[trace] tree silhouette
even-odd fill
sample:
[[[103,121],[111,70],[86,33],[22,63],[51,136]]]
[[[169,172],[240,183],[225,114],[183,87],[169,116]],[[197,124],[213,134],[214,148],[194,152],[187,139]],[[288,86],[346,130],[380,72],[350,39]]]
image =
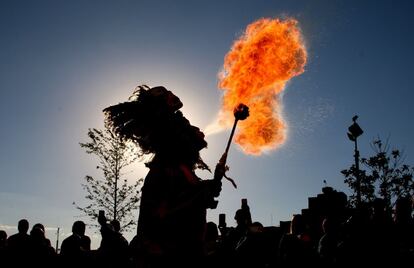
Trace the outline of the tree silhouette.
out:
[[[375,154],[367,158],[361,158],[361,164],[366,167],[366,170],[359,170],[359,176],[361,183],[361,199],[365,202],[371,202],[377,197],[383,198],[387,205],[387,210],[391,212],[396,200],[401,197],[412,197],[414,194],[414,183],[413,178],[414,168],[404,163],[405,158],[403,152],[397,149],[391,150],[388,138],[385,143],[379,138],[369,143]],[[356,205],[356,179],[357,171],[354,164],[348,169],[340,171],[345,177],[345,182],[354,191],[350,198],[351,205]]]
[[[96,222],[99,210],[104,210],[107,218],[117,220],[121,223],[121,229],[128,232],[136,223],[135,216],[132,212],[138,208],[140,197],[140,186],[143,180],[142,178],[137,180],[134,184],[128,184],[127,179],[123,178],[124,175],[123,170],[137,159],[137,154],[136,147],[129,142],[123,140],[108,128],[103,131],[94,128],[88,130],[88,136],[91,141],[84,143],[79,143],[82,148],[85,148],[87,153],[96,155],[99,159],[99,163],[96,168],[103,172],[103,177],[95,178],[89,175],[85,176],[85,183],[81,185],[88,194],[84,197],[90,202],[87,206],[81,207],[74,203],[75,206]]]

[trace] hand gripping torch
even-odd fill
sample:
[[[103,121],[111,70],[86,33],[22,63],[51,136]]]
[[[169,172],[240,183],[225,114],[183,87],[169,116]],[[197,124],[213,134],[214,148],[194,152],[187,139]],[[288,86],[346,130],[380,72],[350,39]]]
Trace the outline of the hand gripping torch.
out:
[[[221,165],[225,169],[223,177],[230,181],[235,188],[237,188],[237,186],[233,179],[229,178],[225,173],[225,171],[229,171],[229,167],[226,165],[228,153],[231,143],[232,139],[234,135],[235,131],[238,121],[243,120],[245,120],[249,115],[249,108],[245,104],[241,103],[240,104],[236,106],[233,112],[235,118],[232,130],[226,147],[225,151],[221,157],[217,165]],[[214,208],[215,207],[217,206],[218,201],[214,200],[215,204]],[[215,179],[221,180],[223,178],[220,176],[216,178]]]
[[[226,165],[228,153],[231,143],[232,139],[234,135],[237,124],[239,120],[245,120],[249,115],[249,110],[248,106],[247,106],[242,103],[241,103],[237,106],[236,106],[233,112],[235,118],[232,130],[225,150],[219,161],[219,164],[225,166],[225,171],[229,170],[229,167]],[[225,174],[224,173],[224,177],[231,182],[234,187],[237,188],[237,186],[234,181],[234,180],[230,178]]]

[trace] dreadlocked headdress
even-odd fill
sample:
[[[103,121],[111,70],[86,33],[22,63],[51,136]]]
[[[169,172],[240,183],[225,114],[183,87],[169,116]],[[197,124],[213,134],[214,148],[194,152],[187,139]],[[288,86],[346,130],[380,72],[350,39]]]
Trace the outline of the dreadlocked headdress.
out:
[[[179,109],[183,106],[179,98],[165,88],[160,86],[151,88],[145,85],[137,87],[128,101],[114,105],[104,109],[105,117],[105,124],[115,131],[121,138],[132,141],[139,146],[142,154],[167,155],[173,159],[184,155],[196,152],[197,154],[194,164],[199,168],[208,169],[207,165],[201,160],[198,152],[208,145],[195,129],[183,115]]]

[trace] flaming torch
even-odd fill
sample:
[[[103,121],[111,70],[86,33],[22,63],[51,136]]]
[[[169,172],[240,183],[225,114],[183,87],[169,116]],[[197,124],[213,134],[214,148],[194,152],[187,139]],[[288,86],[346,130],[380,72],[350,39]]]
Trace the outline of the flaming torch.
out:
[[[234,121],[231,133],[226,147],[225,151],[219,161],[219,163],[226,167],[226,170],[228,170],[228,166],[226,166],[227,157],[231,142],[234,135],[237,124],[239,120],[245,120],[249,115],[249,108],[245,104],[241,103],[235,107],[233,112],[235,120]],[[230,178],[225,174],[224,173],[224,177],[231,182],[234,187],[237,188],[237,186],[234,181],[234,180]]]
[[[297,21],[293,18],[281,19],[262,18],[248,25],[245,31],[233,44],[230,51],[226,54],[222,70],[219,74],[219,80],[218,87],[224,90],[222,105],[216,121],[206,127],[206,133],[214,133],[229,127],[233,121],[231,115],[232,109],[235,119],[226,149],[218,164],[227,172],[228,168],[226,164],[228,151],[233,138],[238,121],[246,119],[249,115],[249,109],[252,114],[247,122],[242,124],[238,132],[235,136],[235,141],[241,148],[244,153],[252,155],[259,155],[266,151],[278,148],[285,142],[287,125],[282,116],[282,94],[288,82],[294,77],[303,73],[307,60],[307,53],[303,38]],[[224,177],[228,180],[237,188],[235,182],[224,173]]]
[[[301,32],[297,21],[293,18],[281,19],[262,18],[248,25],[245,31],[234,43],[230,51],[226,54],[222,70],[219,74],[219,82],[218,87],[224,91],[221,108],[218,117],[218,123],[207,127],[211,133],[220,128],[214,125],[231,128],[232,119],[231,112],[239,103],[243,103],[249,107],[251,114],[249,120],[241,125],[235,135],[234,140],[241,148],[244,153],[252,155],[260,155],[264,152],[279,148],[287,139],[287,124],[283,118],[282,107],[282,93],[285,89],[288,82],[294,77],[303,73],[307,58],[307,53]]]

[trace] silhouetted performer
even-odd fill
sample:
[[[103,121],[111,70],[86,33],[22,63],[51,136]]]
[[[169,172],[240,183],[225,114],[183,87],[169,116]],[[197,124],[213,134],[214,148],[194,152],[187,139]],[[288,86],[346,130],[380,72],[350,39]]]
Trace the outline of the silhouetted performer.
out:
[[[29,228],[29,222],[25,219],[21,219],[18,223],[18,233],[14,234],[9,237],[7,241],[8,253],[9,254],[8,258],[9,262],[15,264],[16,267],[21,266],[25,266],[29,261],[30,239],[28,232]]]
[[[90,247],[91,241],[89,237],[85,235],[85,223],[82,221],[74,221],[72,228],[72,235],[64,239],[62,243],[60,252],[61,256],[61,260],[66,266],[81,267],[87,267],[89,259],[90,253]]]
[[[225,171],[224,164],[217,164],[215,172],[215,180],[201,180],[195,173],[196,168],[209,169],[200,156],[200,150],[207,147],[204,135],[197,127],[191,125],[179,110],[183,105],[179,98],[163,87],[149,88],[141,85],[136,91],[129,102],[122,103],[105,109],[107,121],[121,137],[133,141],[140,147],[142,154],[149,154],[154,156],[147,165],[149,169],[142,190],[137,236],[142,246],[140,247],[153,267],[159,266],[164,267],[174,265],[178,267],[187,267],[191,265],[197,265],[204,254],[204,237],[206,221],[206,208],[215,208],[213,198],[218,196],[221,190],[221,179]]]

